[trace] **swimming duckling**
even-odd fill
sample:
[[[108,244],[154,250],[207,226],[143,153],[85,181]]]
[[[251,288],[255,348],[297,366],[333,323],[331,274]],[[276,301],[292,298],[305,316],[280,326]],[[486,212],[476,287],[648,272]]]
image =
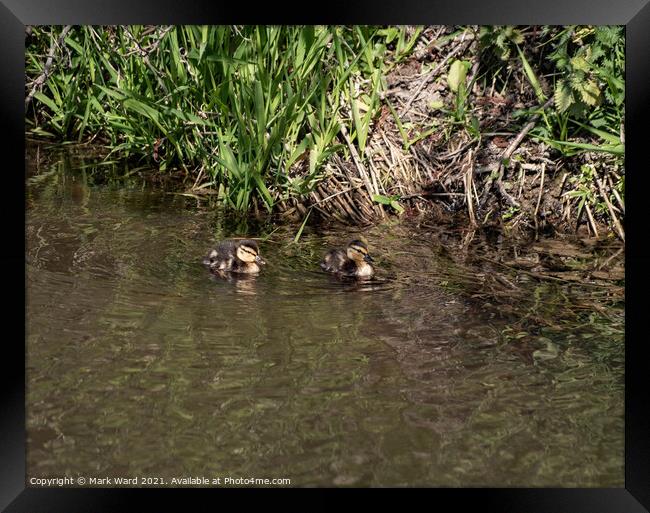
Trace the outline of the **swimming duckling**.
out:
[[[369,278],[374,275],[374,269],[369,262],[373,262],[372,258],[368,253],[368,247],[362,240],[355,239],[350,241],[345,249],[333,249],[326,253],[320,265],[323,270],[347,277],[356,277]]]
[[[260,272],[260,266],[267,263],[259,254],[257,242],[246,239],[227,239],[218,243],[216,247],[210,251],[208,255],[204,258],[203,263],[209,267],[211,271],[221,271],[226,272],[255,274]]]

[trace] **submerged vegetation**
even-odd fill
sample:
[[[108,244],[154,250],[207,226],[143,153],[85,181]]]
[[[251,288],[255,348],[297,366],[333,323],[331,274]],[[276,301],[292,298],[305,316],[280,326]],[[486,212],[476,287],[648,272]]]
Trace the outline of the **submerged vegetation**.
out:
[[[532,230],[587,230],[596,236],[604,227],[624,240],[624,35],[622,27],[567,26],[443,27],[114,26],[28,27],[26,49],[26,120],[29,137],[88,145],[110,161],[127,158],[161,173],[181,175],[186,193],[198,197],[214,196],[235,210],[279,212],[305,222],[307,215],[361,224],[392,214],[409,216],[426,210],[440,219],[459,212],[473,224],[504,224],[506,228]]]

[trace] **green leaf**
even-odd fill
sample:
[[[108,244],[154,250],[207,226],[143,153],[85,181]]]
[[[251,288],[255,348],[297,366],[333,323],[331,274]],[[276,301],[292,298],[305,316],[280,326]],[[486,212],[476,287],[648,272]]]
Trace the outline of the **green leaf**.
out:
[[[264,96],[261,83],[257,80],[255,83],[254,100],[256,115],[258,144],[263,147],[265,143],[266,125],[266,114],[264,100]]]
[[[316,169],[319,152],[317,148],[314,148],[310,150],[309,155],[309,174],[310,176],[314,176]]]
[[[385,196],[381,195],[373,195],[372,197],[372,201],[382,204],[386,205],[390,205],[392,200],[389,198]]]
[[[387,101],[387,104],[392,114],[397,126],[403,141],[404,148],[407,148],[409,144],[409,138],[397,113],[394,109],[391,103]]]
[[[287,169],[290,169],[295,162],[311,145],[311,140],[309,136],[306,136],[292,151],[290,156],[287,160],[285,164]]]
[[[124,100],[123,104],[125,108],[132,110],[148,118],[157,123],[159,119],[159,112],[152,107],[142,102],[132,98],[127,98],[129,99]]]
[[[402,214],[404,211],[404,209],[398,201],[399,196],[388,197],[381,195],[373,195],[372,198],[373,201],[380,204],[387,205],[394,209],[398,214]]]
[[[267,210],[271,211],[274,203],[273,199],[260,174],[254,171],[253,176],[257,186],[257,188],[261,195],[265,203]]]
[[[475,116],[471,116],[470,120],[470,124],[474,132],[478,134],[480,131],[480,124],[478,118]]]
[[[623,144],[609,145],[611,144],[601,145],[555,140],[539,136],[535,137],[555,147],[563,147],[574,148],[589,151],[603,152],[618,155],[625,155],[625,148]]]
[[[572,122],[591,133],[598,136],[611,145],[615,146],[620,144],[620,136],[617,134],[615,134],[594,128],[593,126],[589,126],[572,119],[571,120]],[[591,124],[595,124],[593,120]]]
[[[401,214],[404,212],[404,208],[396,201],[394,200],[390,202],[390,206],[400,214]]]
[[[450,89],[454,92],[458,92],[460,85],[465,83],[467,72],[471,64],[467,61],[455,60],[451,65],[449,70],[447,79]]]
[[[230,147],[227,144],[223,143],[220,146],[222,158],[217,157],[215,158],[225,166],[236,178],[240,178],[242,174],[241,170]]]
[[[582,99],[587,105],[594,106],[598,104],[600,100],[600,91],[598,86],[595,81],[591,80],[586,82],[580,92]]]
[[[365,147],[366,137],[367,134],[362,122],[361,119],[358,106],[358,101],[354,97],[354,90],[353,85],[351,80],[350,82],[350,87],[349,91],[350,97],[351,108],[353,116],[353,120],[355,128],[356,136],[360,154],[363,155]]]
[[[310,216],[312,209],[310,208],[307,214],[294,238],[294,243],[297,243],[300,238],[306,224],[306,223]]]
[[[41,92],[36,92],[33,97],[43,103],[47,106],[55,113],[59,111],[59,107],[56,105],[54,101]]]
[[[514,29],[511,34],[511,38],[510,36],[512,42],[518,45],[523,43],[524,39],[523,35],[518,29]]]
[[[570,89],[566,84],[565,80],[559,80],[556,84],[554,95],[554,99],[556,108],[559,113],[565,112],[571,105],[574,101],[573,95]]]
[[[519,54],[525,73],[530,83],[534,90],[537,97],[538,101],[543,102],[547,99],[544,94],[540,83],[537,77],[525,56],[521,49],[517,45],[517,50]]]
[[[103,91],[110,96],[116,99],[121,101],[127,98],[129,96],[124,92],[116,88],[109,88],[98,84],[97,87],[101,90]]]
[[[574,69],[583,71],[588,72],[589,70],[589,65],[586,59],[580,55],[576,55],[569,60],[571,64]]]

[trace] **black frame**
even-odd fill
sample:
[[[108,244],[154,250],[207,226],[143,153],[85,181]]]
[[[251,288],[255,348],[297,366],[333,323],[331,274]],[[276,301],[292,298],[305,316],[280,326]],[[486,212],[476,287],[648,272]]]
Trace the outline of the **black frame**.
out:
[[[53,24],[230,24],[234,23],[403,24],[601,24],[626,25],[626,134],[627,199],[626,303],[625,489],[441,489],[417,490],[424,500],[452,500],[455,508],[469,506],[504,512],[640,512],[650,510],[650,422],[644,414],[644,393],[648,388],[647,360],[643,359],[642,304],[639,300],[650,281],[642,266],[650,262],[650,253],[643,249],[643,192],[648,189],[648,171],[643,168],[643,127],[650,114],[650,0],[626,0],[620,3],[609,0],[551,0],[530,5],[517,0],[458,0],[451,2],[421,0],[341,2],[316,3],[312,13],[305,12],[305,6],[291,6],[270,2],[262,6],[239,6],[230,2],[221,5],[205,0],[184,3],[170,0],[147,0],[142,2],[85,0],[2,0],[0,7],[0,95],[3,155],[6,191],[1,199],[10,203],[1,235],[7,240],[0,254],[5,300],[2,310],[5,332],[11,327],[4,339],[1,377],[4,385],[0,390],[0,506],[10,511],[109,511],[133,509],[132,504],[149,505],[154,498],[178,496],[178,491],[119,489],[38,489],[25,487],[25,370],[24,365],[25,303],[17,300],[25,295],[25,176],[17,170],[24,165],[24,41],[26,25]],[[225,498],[235,499],[240,507],[257,497],[268,497],[266,490],[204,490],[193,490],[192,498],[209,493],[214,509]],[[366,490],[319,490],[298,494],[317,493],[321,508],[334,499],[347,499],[358,493],[364,500],[375,496]],[[311,502],[304,504],[314,505],[314,495],[302,495]],[[379,499],[385,501],[386,491],[378,491]],[[183,499],[190,493],[181,491]]]

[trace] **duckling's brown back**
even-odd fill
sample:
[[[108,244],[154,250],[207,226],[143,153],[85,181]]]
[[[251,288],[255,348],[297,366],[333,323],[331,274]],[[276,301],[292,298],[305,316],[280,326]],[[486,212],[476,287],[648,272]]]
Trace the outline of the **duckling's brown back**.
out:
[[[341,249],[334,249],[327,252],[324,257],[320,264],[322,269],[328,272],[337,272],[341,270],[345,264],[348,259],[345,251]]]
[[[208,254],[203,261],[204,264],[214,268],[219,268],[224,269],[230,267],[235,259],[238,241],[230,239],[219,241],[217,244]]]
[[[215,248],[218,258],[224,258],[229,256],[233,256],[236,252],[237,246],[239,242],[231,239],[227,239],[219,242]]]
[[[224,258],[237,255],[236,254],[238,246],[244,245],[253,248],[257,251],[258,250],[258,246],[256,241],[248,239],[224,239],[217,244],[216,248],[219,258]]]

